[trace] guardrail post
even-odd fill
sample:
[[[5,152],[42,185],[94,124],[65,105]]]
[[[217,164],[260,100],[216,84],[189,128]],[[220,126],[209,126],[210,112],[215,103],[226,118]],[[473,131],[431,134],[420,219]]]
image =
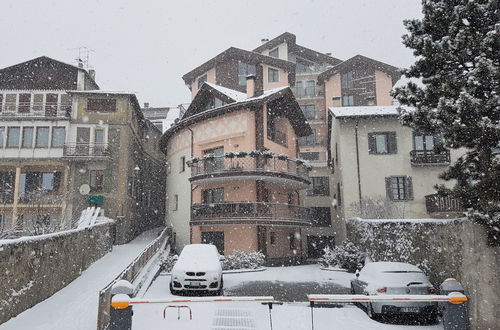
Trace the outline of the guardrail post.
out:
[[[440,302],[439,305],[442,313],[443,323],[444,330],[469,330],[469,319],[467,307],[466,303],[455,304],[448,302]],[[452,294],[454,292],[464,293],[464,289],[462,285],[456,279],[452,278],[447,278],[440,286],[440,290],[441,294],[446,295]]]
[[[133,313],[132,308],[128,303],[113,303],[114,301],[127,302],[133,294],[133,287],[131,283],[125,280],[120,280],[113,285],[111,289],[111,297],[112,305],[110,311],[110,330],[131,330],[132,326],[132,317]]]

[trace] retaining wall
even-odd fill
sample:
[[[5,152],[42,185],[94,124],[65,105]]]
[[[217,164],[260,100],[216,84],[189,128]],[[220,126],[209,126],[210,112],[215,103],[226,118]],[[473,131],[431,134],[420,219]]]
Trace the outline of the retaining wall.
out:
[[[49,297],[78,277],[85,269],[112,249],[113,241],[113,221],[109,221],[89,227],[50,234],[9,240],[0,240],[0,324],[6,321]]]
[[[376,261],[399,261],[419,265],[430,277],[431,281],[438,288],[444,279],[451,277],[458,279],[464,286],[467,294],[470,298],[469,304],[472,329],[484,330],[491,329],[499,329],[498,322],[498,317],[500,290],[500,247],[491,247],[486,244],[486,233],[482,227],[466,219],[446,220],[429,219],[407,220],[372,220],[352,219],[347,222],[347,238],[366,252]]]

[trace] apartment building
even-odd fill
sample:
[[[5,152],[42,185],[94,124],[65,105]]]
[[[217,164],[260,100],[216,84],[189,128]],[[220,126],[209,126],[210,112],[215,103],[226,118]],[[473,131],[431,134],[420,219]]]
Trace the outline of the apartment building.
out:
[[[172,227],[176,235],[176,249],[181,249],[183,245],[191,243],[214,243],[221,253],[230,254],[236,250],[249,251],[263,251],[269,263],[285,263],[300,260],[305,257],[305,251],[302,247],[302,230],[312,224],[314,217],[310,209],[302,207],[299,191],[309,186],[308,169],[303,161],[297,159],[296,138],[310,134],[311,130],[287,83],[282,87],[263,90],[267,83],[258,80],[266,79],[265,68],[272,60],[259,55],[263,62],[254,62],[256,72],[262,72],[257,77],[252,75],[246,76],[246,85],[242,86],[238,80],[228,79],[246,93],[205,81],[198,87],[197,80],[187,80],[196,91],[193,101],[182,118],[162,136],[161,147],[166,155],[168,164],[167,175],[167,224]],[[231,57],[226,59],[237,68],[243,66]],[[210,80],[217,81],[217,69]],[[227,63],[219,62],[214,65],[226,67]],[[204,67],[208,72],[214,68]]]
[[[164,174],[163,157],[157,147],[161,132],[143,117],[135,95],[128,93],[101,92],[94,79],[96,73],[46,57],[40,57],[35,59],[0,70],[0,231],[7,232],[12,236],[39,233],[71,228],[79,218],[82,210],[90,206],[101,206],[105,215],[117,219],[117,242],[123,242],[132,238],[145,227],[162,222],[164,206],[164,183],[147,176],[146,186],[152,187],[151,198],[147,197],[145,189],[139,188],[137,177],[142,169],[153,165],[160,178]],[[144,154],[152,155],[150,162]]]
[[[330,107],[333,119],[331,136],[333,181],[336,192],[335,214],[340,218],[347,219],[357,215],[366,218],[407,218],[452,217],[461,214],[461,206],[457,201],[450,198],[436,196],[435,184],[449,184],[437,178],[439,174],[463,153],[459,150],[448,150],[439,148],[443,138],[439,135],[433,135],[417,132],[400,124],[398,106],[388,106],[340,107]]]

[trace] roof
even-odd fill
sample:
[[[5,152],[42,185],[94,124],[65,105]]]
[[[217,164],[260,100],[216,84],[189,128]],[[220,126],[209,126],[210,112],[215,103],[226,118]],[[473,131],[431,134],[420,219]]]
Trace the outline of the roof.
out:
[[[339,107],[330,107],[329,109],[332,114],[335,118],[348,118],[371,117],[399,117],[401,107],[393,105],[394,106],[361,106]]]
[[[212,83],[206,82],[204,83],[208,85],[212,88],[215,89],[221,93],[222,93],[228,97],[235,101],[241,101],[246,99],[247,95],[244,93],[234,90],[224,87]]]
[[[295,64],[291,62],[256,53],[233,47],[231,47],[204,63],[184,75],[182,78],[186,84],[191,84],[195,79],[220,63],[233,59],[241,60],[249,64],[257,64],[262,63],[277,67],[289,72],[295,72]]]
[[[306,136],[313,133],[301,109],[294,96],[290,87],[286,86],[264,91],[262,95],[231,102],[223,106],[197,112],[198,109],[202,108],[203,103],[200,101],[204,96],[205,93],[215,92],[220,93],[218,89],[211,86],[211,84],[204,83],[190,106],[181,120],[167,130],[162,137],[160,141],[160,149],[164,149],[169,138],[180,130],[199,121],[218,116],[234,111],[245,109],[255,109],[264,104],[275,101],[281,101],[282,105],[281,112],[287,112],[296,111],[288,117],[298,136]],[[281,107],[276,107],[275,111],[278,113]],[[237,91],[230,91],[238,93]]]
[[[84,72],[86,79],[92,83],[95,88],[100,88],[86,70],[77,66],[59,61],[46,56],[41,56],[36,58],[14,65],[0,69],[0,89],[16,89],[47,90],[76,90],[77,86],[77,72],[80,71]]]
[[[321,62],[325,62],[332,65],[336,65],[342,62],[342,60],[333,57],[316,51],[306,47],[296,44],[296,37],[293,33],[286,32],[272,39],[258,47],[252,51],[259,53],[267,49],[272,49],[279,45],[283,43],[288,43],[289,51],[306,59],[313,61]]]
[[[330,77],[340,72],[348,70],[361,64],[367,65],[379,70],[387,73],[391,75],[393,84],[400,78],[401,74],[401,70],[398,68],[393,66],[370,58],[361,55],[357,55],[325,71],[318,76],[318,83],[321,84]]]
[[[119,91],[99,90],[75,90],[73,91],[69,91],[69,93],[76,94],[95,94],[114,95],[134,95],[134,97],[136,93],[135,92],[127,91]]]

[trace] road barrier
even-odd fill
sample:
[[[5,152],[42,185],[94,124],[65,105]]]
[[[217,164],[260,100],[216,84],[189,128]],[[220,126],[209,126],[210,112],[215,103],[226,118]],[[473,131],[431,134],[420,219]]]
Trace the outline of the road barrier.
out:
[[[447,295],[374,295],[370,296],[364,295],[346,295],[342,294],[332,295],[323,295],[319,294],[311,295],[307,295],[309,302],[316,303],[326,303],[330,302],[343,303],[368,302],[387,302],[391,301],[404,302],[448,302],[452,304],[461,304],[469,300],[464,294],[457,292],[453,292]]]

